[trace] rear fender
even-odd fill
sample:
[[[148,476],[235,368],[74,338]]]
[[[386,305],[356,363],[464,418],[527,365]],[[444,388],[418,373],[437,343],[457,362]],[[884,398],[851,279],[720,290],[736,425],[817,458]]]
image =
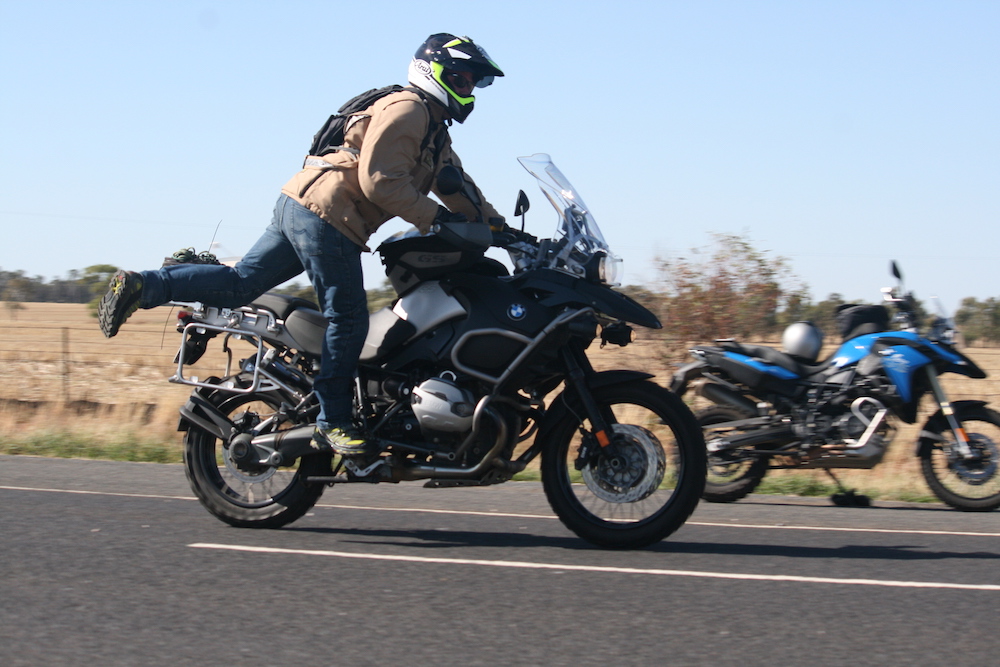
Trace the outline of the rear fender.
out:
[[[177,428],[178,431],[188,431],[193,426],[197,427],[226,442],[235,434],[236,430],[232,422],[213,405],[211,399],[219,390],[212,387],[200,386],[192,392],[187,401],[180,409],[180,417]],[[207,379],[206,383],[215,384],[221,383],[221,379],[213,377]]]
[[[679,396],[683,396],[686,392],[692,380],[702,377],[704,369],[710,365],[703,361],[695,361],[680,367],[674,374],[670,386],[670,390]]]
[[[944,412],[940,409],[926,421],[922,429],[916,445],[916,456],[922,458],[930,455],[936,440],[931,434],[935,432],[948,431],[949,427]],[[987,405],[987,401],[969,400],[956,401],[951,404],[957,419],[961,422],[963,418],[963,412]]]

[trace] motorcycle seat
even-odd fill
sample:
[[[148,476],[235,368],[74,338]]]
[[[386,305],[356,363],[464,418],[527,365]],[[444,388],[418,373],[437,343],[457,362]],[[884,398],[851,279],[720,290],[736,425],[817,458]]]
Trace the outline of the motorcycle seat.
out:
[[[293,310],[304,309],[318,311],[318,307],[312,302],[308,300],[296,297],[273,293],[266,293],[252,301],[249,305],[255,309],[262,308],[275,314],[276,318],[280,320],[286,320]]]
[[[298,344],[300,351],[316,356],[321,354],[322,346],[328,323],[323,315],[311,301],[295,297],[271,293],[267,293],[254,300],[250,306],[256,309],[263,309],[273,313],[277,319],[283,321],[285,327]]]
[[[829,366],[829,359],[819,363],[811,363],[807,360],[796,357],[767,346],[744,344],[733,341],[726,341],[721,345],[724,349],[769,363],[789,371],[801,377],[809,376]]]

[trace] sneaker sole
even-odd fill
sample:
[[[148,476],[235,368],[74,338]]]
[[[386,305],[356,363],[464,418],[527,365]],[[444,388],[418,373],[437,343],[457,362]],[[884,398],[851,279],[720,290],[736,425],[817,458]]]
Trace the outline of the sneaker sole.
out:
[[[375,452],[373,448],[366,442],[360,447],[347,447],[335,445],[327,439],[315,433],[313,439],[320,447],[337,455],[344,457],[349,457],[366,456]]]
[[[130,275],[120,270],[113,278],[109,286],[109,290],[98,304],[98,316],[99,324],[103,334],[108,338],[114,337],[118,332],[122,324],[135,312],[139,309],[139,297],[141,290],[137,293],[125,294],[130,291],[128,283],[135,280]]]

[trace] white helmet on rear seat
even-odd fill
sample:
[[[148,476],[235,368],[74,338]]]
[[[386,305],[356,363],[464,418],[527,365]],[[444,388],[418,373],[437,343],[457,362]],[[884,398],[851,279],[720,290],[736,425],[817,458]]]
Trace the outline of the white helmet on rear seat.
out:
[[[785,353],[812,362],[816,361],[823,344],[823,332],[811,322],[805,321],[800,321],[787,326],[782,337],[782,348]]]

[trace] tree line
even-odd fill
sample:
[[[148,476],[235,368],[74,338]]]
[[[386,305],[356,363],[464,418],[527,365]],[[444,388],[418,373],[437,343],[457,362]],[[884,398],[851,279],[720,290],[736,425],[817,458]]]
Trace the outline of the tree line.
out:
[[[16,310],[18,304],[34,302],[71,303],[96,304],[107,291],[111,278],[120,268],[109,264],[97,264],[82,269],[69,271],[66,277],[47,280],[42,276],[29,276],[23,271],[8,271],[0,268],[0,301],[5,302],[9,310]],[[368,290],[369,309],[373,312],[390,302],[395,295],[387,281],[380,288]],[[278,293],[304,298],[313,302],[317,301],[313,288],[308,283],[304,286],[296,282],[274,290]]]
[[[745,235],[712,234],[712,243],[707,247],[692,250],[688,256],[658,260],[658,284],[651,286],[625,288],[629,294],[652,309],[669,325],[659,334],[665,346],[666,357],[682,358],[691,345],[726,338],[749,339],[777,339],[788,324],[799,321],[811,321],[822,329],[827,341],[840,342],[841,334],[836,317],[839,306],[871,303],[854,299],[849,302],[836,292],[816,303],[810,299],[807,287],[791,270],[787,259],[756,248]],[[967,296],[953,317],[966,343],[1000,344],[1000,297],[981,301]],[[918,299],[915,304],[919,321],[929,325],[927,310]]]
[[[688,256],[658,260],[658,280],[653,285],[625,287],[623,291],[648,307],[670,325],[658,333],[669,356],[681,356],[690,345],[722,338],[777,338],[786,325],[797,321],[811,321],[823,330],[828,340],[840,340],[835,316],[838,307],[847,303],[840,294],[833,293],[815,304],[810,298],[806,284],[793,273],[787,259],[756,248],[745,235],[712,234],[710,246],[692,250]],[[41,276],[29,277],[22,271],[6,271],[0,268],[0,300],[10,305],[26,302],[96,303],[107,289],[109,280],[118,268],[107,264],[99,264],[68,272],[66,277],[47,281]],[[988,298],[984,302],[968,296],[955,314],[955,320],[967,343],[1000,343],[1000,298]],[[380,288],[369,290],[369,310],[373,312],[391,302],[395,295],[386,281]],[[275,291],[316,301],[312,286],[293,283]]]

